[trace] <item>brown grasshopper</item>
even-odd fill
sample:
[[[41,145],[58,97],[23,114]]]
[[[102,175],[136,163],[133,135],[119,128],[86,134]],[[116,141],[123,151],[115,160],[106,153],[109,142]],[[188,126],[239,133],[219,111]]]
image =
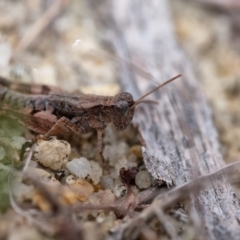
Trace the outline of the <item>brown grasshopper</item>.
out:
[[[17,84],[0,77],[0,114],[5,114],[10,117],[16,119],[30,130],[43,135],[38,135],[34,140],[43,139],[47,139],[51,136],[57,135],[71,131],[80,135],[85,134],[93,130],[97,130],[98,142],[98,147],[99,153],[103,160],[103,131],[111,121],[117,130],[123,130],[131,123],[136,105],[143,102],[146,97],[165,85],[180,77],[182,75],[177,75],[157,87],[144,95],[134,102],[131,93],[123,92],[114,96],[108,96],[88,95],[80,93],[74,94],[67,93],[58,88],[44,85],[39,85]]]

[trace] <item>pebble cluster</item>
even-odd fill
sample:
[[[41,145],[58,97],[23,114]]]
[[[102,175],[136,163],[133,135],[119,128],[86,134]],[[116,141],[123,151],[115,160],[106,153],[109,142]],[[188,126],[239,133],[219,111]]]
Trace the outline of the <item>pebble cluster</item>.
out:
[[[65,205],[80,203],[95,206],[113,206],[120,199],[125,199],[130,191],[136,196],[139,192],[152,186],[152,180],[150,175],[144,167],[141,152],[141,146],[136,144],[133,140],[133,145],[129,144],[121,139],[128,138],[124,135],[119,137],[115,137],[115,133],[110,126],[106,131],[105,139],[107,143],[104,149],[104,155],[106,159],[106,166],[102,166],[101,162],[98,161],[93,157],[98,155],[97,149],[90,141],[95,141],[94,136],[84,139],[81,144],[79,152],[66,141],[58,139],[54,137],[48,140],[40,140],[36,143],[31,161],[27,171],[32,174],[40,181],[46,183],[47,189],[58,198],[61,203]],[[30,200],[35,205],[43,211],[47,212],[51,211],[51,207],[42,194],[35,189],[32,185],[18,181],[16,185],[18,187],[14,190],[15,198],[21,201]],[[108,213],[100,210],[91,210],[82,212],[79,216],[84,221],[90,216],[96,219],[97,222],[106,222],[118,219],[114,212]],[[134,179],[128,179],[128,172],[134,169],[133,174],[129,176]],[[86,152],[86,147],[93,150]]]

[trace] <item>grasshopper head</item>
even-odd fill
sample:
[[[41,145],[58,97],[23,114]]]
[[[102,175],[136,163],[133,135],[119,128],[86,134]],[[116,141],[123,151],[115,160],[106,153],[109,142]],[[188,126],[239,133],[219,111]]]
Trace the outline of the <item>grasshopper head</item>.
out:
[[[173,81],[181,76],[181,74],[178,75],[172,78],[161,84],[154,89],[148,92],[134,102],[132,95],[126,92],[121,93],[115,96],[113,99],[112,119],[113,123],[117,130],[124,130],[130,123],[133,117],[135,107],[139,104],[145,102],[157,103],[158,102],[144,100],[147,96],[151,94],[160,88],[164,86]]]
[[[134,103],[134,101],[131,94],[127,93],[128,92],[124,92],[119,94],[114,97],[114,103],[112,107],[112,121],[114,125],[117,130],[124,130],[130,123],[133,117],[134,113],[134,109],[131,108],[131,107]]]

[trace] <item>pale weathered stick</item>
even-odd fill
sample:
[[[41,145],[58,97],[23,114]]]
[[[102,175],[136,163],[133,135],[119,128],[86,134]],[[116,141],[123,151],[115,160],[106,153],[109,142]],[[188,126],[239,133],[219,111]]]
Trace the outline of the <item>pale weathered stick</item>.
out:
[[[149,171],[155,179],[166,182],[169,186],[174,185],[179,186],[199,176],[208,174],[223,166],[224,162],[220,153],[217,134],[211,119],[211,113],[202,93],[191,65],[178,45],[176,39],[169,12],[169,7],[166,0],[153,0],[148,2],[141,0],[129,0],[113,1],[103,0],[97,10],[107,28],[109,40],[113,45],[117,55],[122,59],[129,59],[155,76],[159,81],[163,81],[179,73],[183,74],[182,80],[169,84],[164,90],[159,90],[151,99],[159,101],[159,106],[140,106],[135,115],[134,122],[138,127],[145,144],[143,151],[145,164]],[[192,202],[202,221],[202,239],[238,239],[240,232],[239,221],[240,211],[238,202],[231,187],[223,176],[221,181],[216,181],[204,191],[192,196]],[[144,92],[152,87],[152,82],[143,79],[127,68],[123,64],[121,72],[121,82],[124,90],[132,93],[136,99]],[[211,78],[208,83],[211,84]]]

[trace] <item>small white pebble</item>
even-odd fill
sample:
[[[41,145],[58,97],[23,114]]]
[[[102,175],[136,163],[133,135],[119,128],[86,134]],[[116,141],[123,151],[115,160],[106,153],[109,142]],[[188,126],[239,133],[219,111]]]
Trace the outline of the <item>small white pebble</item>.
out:
[[[105,189],[113,189],[113,183],[114,185],[113,178],[107,175],[105,175],[101,177],[100,182],[100,183],[104,190]]]
[[[95,192],[89,197],[88,201],[93,204],[100,204],[101,194],[102,196],[102,191],[100,190],[99,192]]]
[[[40,240],[42,239],[42,235],[34,228],[26,225],[27,226],[20,226],[14,231],[10,231],[8,235],[8,239],[11,240],[28,240],[32,239],[36,240]]]
[[[56,138],[53,138],[48,141],[46,141],[42,140],[37,142],[33,155],[34,160],[35,160],[44,166],[49,168],[53,170],[57,170],[61,169],[64,164],[68,161],[68,159],[71,149],[69,143],[65,141],[61,140],[57,140]]]
[[[72,174],[76,176],[83,179],[90,175],[91,171],[92,171],[90,163],[86,158],[82,157],[80,158],[76,158],[66,164],[67,167],[71,174]]]
[[[72,190],[76,193],[77,193],[77,198],[81,201],[83,202],[87,200],[90,195],[94,192],[94,187],[88,182],[80,178],[78,178],[73,184],[69,185]]]
[[[108,189],[102,192],[102,196],[100,202],[102,205],[108,205],[113,204],[115,200],[115,196],[112,192],[112,191]]]
[[[97,223],[101,223],[104,222],[105,218],[106,218],[106,214],[104,212],[100,212],[97,216],[96,221]]]
[[[66,180],[65,180],[68,185],[70,185],[74,184],[76,180],[75,180],[73,175],[70,175],[66,177]]]
[[[115,165],[115,170],[118,175],[119,175],[120,169],[122,168],[137,167],[137,163],[135,162],[129,162],[128,159],[127,159],[124,157],[122,157]]]
[[[139,171],[136,175],[135,178],[135,182],[139,189],[146,189],[150,187],[151,185],[151,178],[149,172],[145,170],[141,170],[143,171]]]
[[[100,181],[100,179],[102,175],[103,171],[99,164],[100,163],[98,163],[94,161],[90,161],[91,169],[90,175],[90,179],[92,180],[95,185],[99,183]]]
[[[118,175],[119,175],[120,169],[124,167],[126,168],[128,164],[128,162],[126,158],[124,157],[120,159],[119,160],[115,165],[114,168],[115,166],[115,170]]]
[[[105,146],[103,153],[103,154],[108,161],[109,159],[109,165],[111,166],[115,166],[115,165],[122,156],[127,153],[128,149],[129,149],[128,145],[124,142],[120,142],[119,144],[112,146],[114,145],[108,146],[110,145]]]
[[[116,184],[113,188],[113,192],[116,197],[119,198],[125,195],[126,191],[126,187],[122,184]]]
[[[110,211],[105,217],[104,224],[106,229],[110,229],[113,228],[117,219],[117,218],[114,212]]]
[[[139,193],[139,189],[135,186],[131,186],[130,188],[131,190],[134,194],[138,194]]]

